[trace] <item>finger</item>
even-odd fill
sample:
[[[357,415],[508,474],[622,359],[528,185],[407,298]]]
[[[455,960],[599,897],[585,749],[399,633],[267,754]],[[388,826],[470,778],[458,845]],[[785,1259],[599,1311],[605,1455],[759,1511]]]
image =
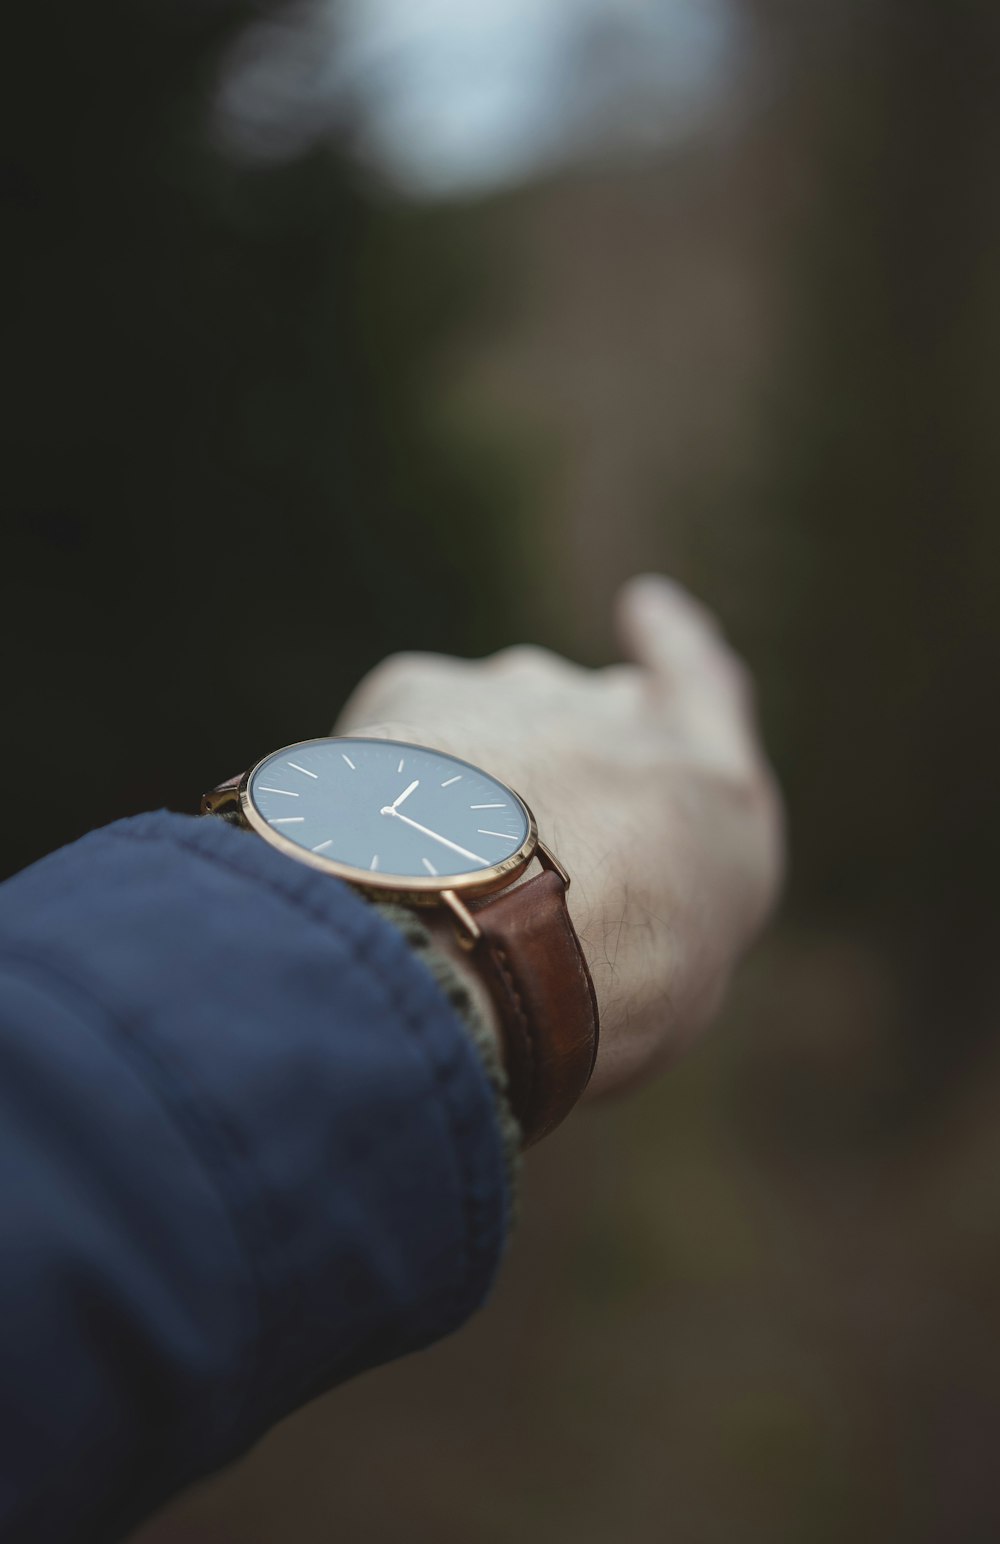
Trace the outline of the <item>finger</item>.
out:
[[[634,577],[621,588],[616,603],[616,623],[621,644],[626,654],[668,685],[677,685],[692,664],[702,664],[725,647],[719,627],[711,613],[680,586],[664,576],[648,574]]]
[[[647,682],[653,687],[654,699],[672,728],[684,734],[700,750],[727,764],[742,763],[760,756],[751,708],[751,692],[747,670],[729,647],[711,613],[679,586],[660,576],[644,575],[630,581],[618,596],[617,622],[623,646],[645,671]]]
[[[746,667],[727,642],[714,615],[684,589],[663,577],[651,575],[634,579],[624,587],[618,598],[618,626],[624,647],[655,681],[675,696],[703,695],[707,687],[732,698],[737,709],[747,718],[752,719],[752,682]]]

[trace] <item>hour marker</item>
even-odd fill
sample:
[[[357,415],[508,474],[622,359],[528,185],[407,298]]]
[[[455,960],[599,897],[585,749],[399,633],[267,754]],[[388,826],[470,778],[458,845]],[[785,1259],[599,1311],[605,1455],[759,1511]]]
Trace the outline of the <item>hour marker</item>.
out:
[[[273,825],[289,823],[304,823],[305,817],[282,817],[272,821]]]
[[[317,779],[317,774],[294,762],[288,761],[287,765],[310,778]]]
[[[371,871],[377,870],[379,865],[379,856],[376,852],[372,858],[369,867]]]
[[[501,833],[481,828],[477,828],[479,834],[483,834],[492,836],[507,840],[511,840],[512,838],[510,833]]]
[[[265,791],[286,796],[295,797],[300,797],[297,792],[271,787],[267,785],[260,785],[260,791]]]
[[[507,806],[503,803],[485,803],[483,804],[474,804],[470,806],[470,810],[475,810],[499,808],[504,808]]]
[[[327,840],[311,848],[311,851],[316,852],[321,852],[332,845],[332,839],[327,839]]]
[[[424,856],[421,861],[427,870],[429,874],[437,876],[438,871],[430,861]]]
[[[342,753],[342,758],[352,770],[356,770],[355,763],[351,759],[346,753]]]
[[[400,759],[397,769],[397,773],[402,773],[404,766],[404,762],[405,758]]]
[[[440,786],[443,788],[451,785],[461,779],[461,774],[458,774],[443,782]]]

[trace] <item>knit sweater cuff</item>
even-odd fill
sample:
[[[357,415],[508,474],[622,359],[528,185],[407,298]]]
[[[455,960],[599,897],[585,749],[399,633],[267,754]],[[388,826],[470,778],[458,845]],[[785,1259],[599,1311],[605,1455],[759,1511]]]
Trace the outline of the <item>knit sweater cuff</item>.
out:
[[[408,943],[429,970],[470,1037],[484,1065],[496,1104],[498,1123],[503,1144],[511,1223],[516,1222],[521,1158],[522,1131],[509,1103],[507,1078],[496,1036],[469,988],[461,971],[448,954],[438,947],[416,912],[404,906],[387,902],[375,902],[375,909],[402,932]]]

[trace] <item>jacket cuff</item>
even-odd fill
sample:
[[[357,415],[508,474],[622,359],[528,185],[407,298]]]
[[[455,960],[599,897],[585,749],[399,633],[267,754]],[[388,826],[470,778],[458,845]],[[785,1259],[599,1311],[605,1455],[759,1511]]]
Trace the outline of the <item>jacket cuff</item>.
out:
[[[432,1341],[459,1325],[487,1296],[502,1252],[509,1216],[504,1152],[494,1096],[484,1065],[440,987],[395,929],[351,889],[218,822],[160,812],[117,823],[42,861],[3,888],[7,946],[100,1004],[101,1032],[116,1056],[126,1059],[218,1197],[221,1227],[239,1239],[255,1313],[251,1370],[235,1391],[230,1432],[215,1434],[216,1449],[237,1450],[277,1418],[334,1382]],[[142,1174],[142,1154],[131,1154],[133,1182],[148,1186],[154,1211],[157,1185],[173,1183],[170,1174]],[[202,1233],[184,1247],[211,1252],[214,1239]],[[232,1271],[230,1250],[218,1269]]]

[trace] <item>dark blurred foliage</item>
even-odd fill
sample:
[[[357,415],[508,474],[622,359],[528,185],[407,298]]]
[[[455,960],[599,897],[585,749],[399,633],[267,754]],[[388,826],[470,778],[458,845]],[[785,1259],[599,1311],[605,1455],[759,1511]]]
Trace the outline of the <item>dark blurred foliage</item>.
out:
[[[984,924],[996,932],[1000,831],[992,815],[997,783],[987,699],[1000,671],[998,601],[1000,476],[992,380],[1000,354],[996,78],[1000,23],[989,7],[953,6],[883,5],[881,25],[865,28],[865,52],[818,80],[805,114],[821,182],[801,239],[796,358],[791,361],[792,394],[785,403],[780,495],[789,554],[785,625],[799,652],[781,755],[786,767],[797,833],[796,901],[905,915],[907,926],[927,930],[917,952],[930,962],[941,950],[968,947],[967,960],[954,959],[956,982],[988,954]],[[926,1005],[940,1024],[945,1004]]]
[[[468,256],[460,233],[367,187],[339,152],[320,148],[285,166],[239,166],[213,149],[208,131],[210,94],[236,30],[267,7],[233,4],[171,6],[142,0],[126,5],[20,7],[6,54],[4,185],[15,288],[4,348],[9,383],[2,609],[9,710],[45,820],[9,830],[2,861],[8,871],[95,822],[164,801],[190,808],[206,776],[213,782],[275,743],[326,731],[345,692],[378,657],[399,646],[452,649],[496,644],[509,543],[513,491],[480,445],[466,446],[434,422],[427,380],[469,298]]]
[[[607,607],[618,580],[641,566],[672,571],[710,599],[755,668],[767,736],[789,799],[792,869],[784,912],[739,979],[722,1026],[662,1083],[596,1117],[579,1116],[528,1161],[522,1222],[494,1305],[450,1344],[340,1390],[285,1425],[244,1463],[150,1524],[149,1544],[309,1544],[335,1536],[372,1544],[549,1544],[985,1543],[1000,1536],[1000,915],[994,700],[1000,660],[1000,496],[995,375],[1000,349],[999,10],[986,2],[742,0],[764,88],[734,130],[637,165],[604,165],[456,207],[406,204],[332,147],[256,170],[213,149],[206,108],[226,48],[261,5],[20,8],[7,66],[9,244],[20,270],[6,357],[13,387],[2,576],[8,736],[8,869],[105,818],[163,801],[190,808],[200,787],[277,743],[323,730],[358,674],[397,646],[478,652],[527,633],[597,664],[613,654]]]
[[[852,18],[858,34],[809,75],[809,98],[798,111],[817,177],[792,248],[797,274],[793,338],[780,405],[783,442],[764,487],[782,535],[775,596],[786,665],[778,665],[771,738],[786,784],[795,843],[789,915],[845,929],[879,957],[896,1004],[895,1024],[886,1021],[882,1073],[834,1111],[821,1085],[798,1115],[818,1140],[844,1141],[843,1119],[856,1151],[888,1152],[941,1109],[992,1051],[998,1024],[1000,830],[996,821],[997,743],[989,704],[1000,678],[1000,478],[993,378],[1000,353],[1000,202],[995,171],[999,143],[996,87],[1000,17],[985,5],[887,4]],[[773,1105],[774,1066],[760,1067],[764,1111]]]

